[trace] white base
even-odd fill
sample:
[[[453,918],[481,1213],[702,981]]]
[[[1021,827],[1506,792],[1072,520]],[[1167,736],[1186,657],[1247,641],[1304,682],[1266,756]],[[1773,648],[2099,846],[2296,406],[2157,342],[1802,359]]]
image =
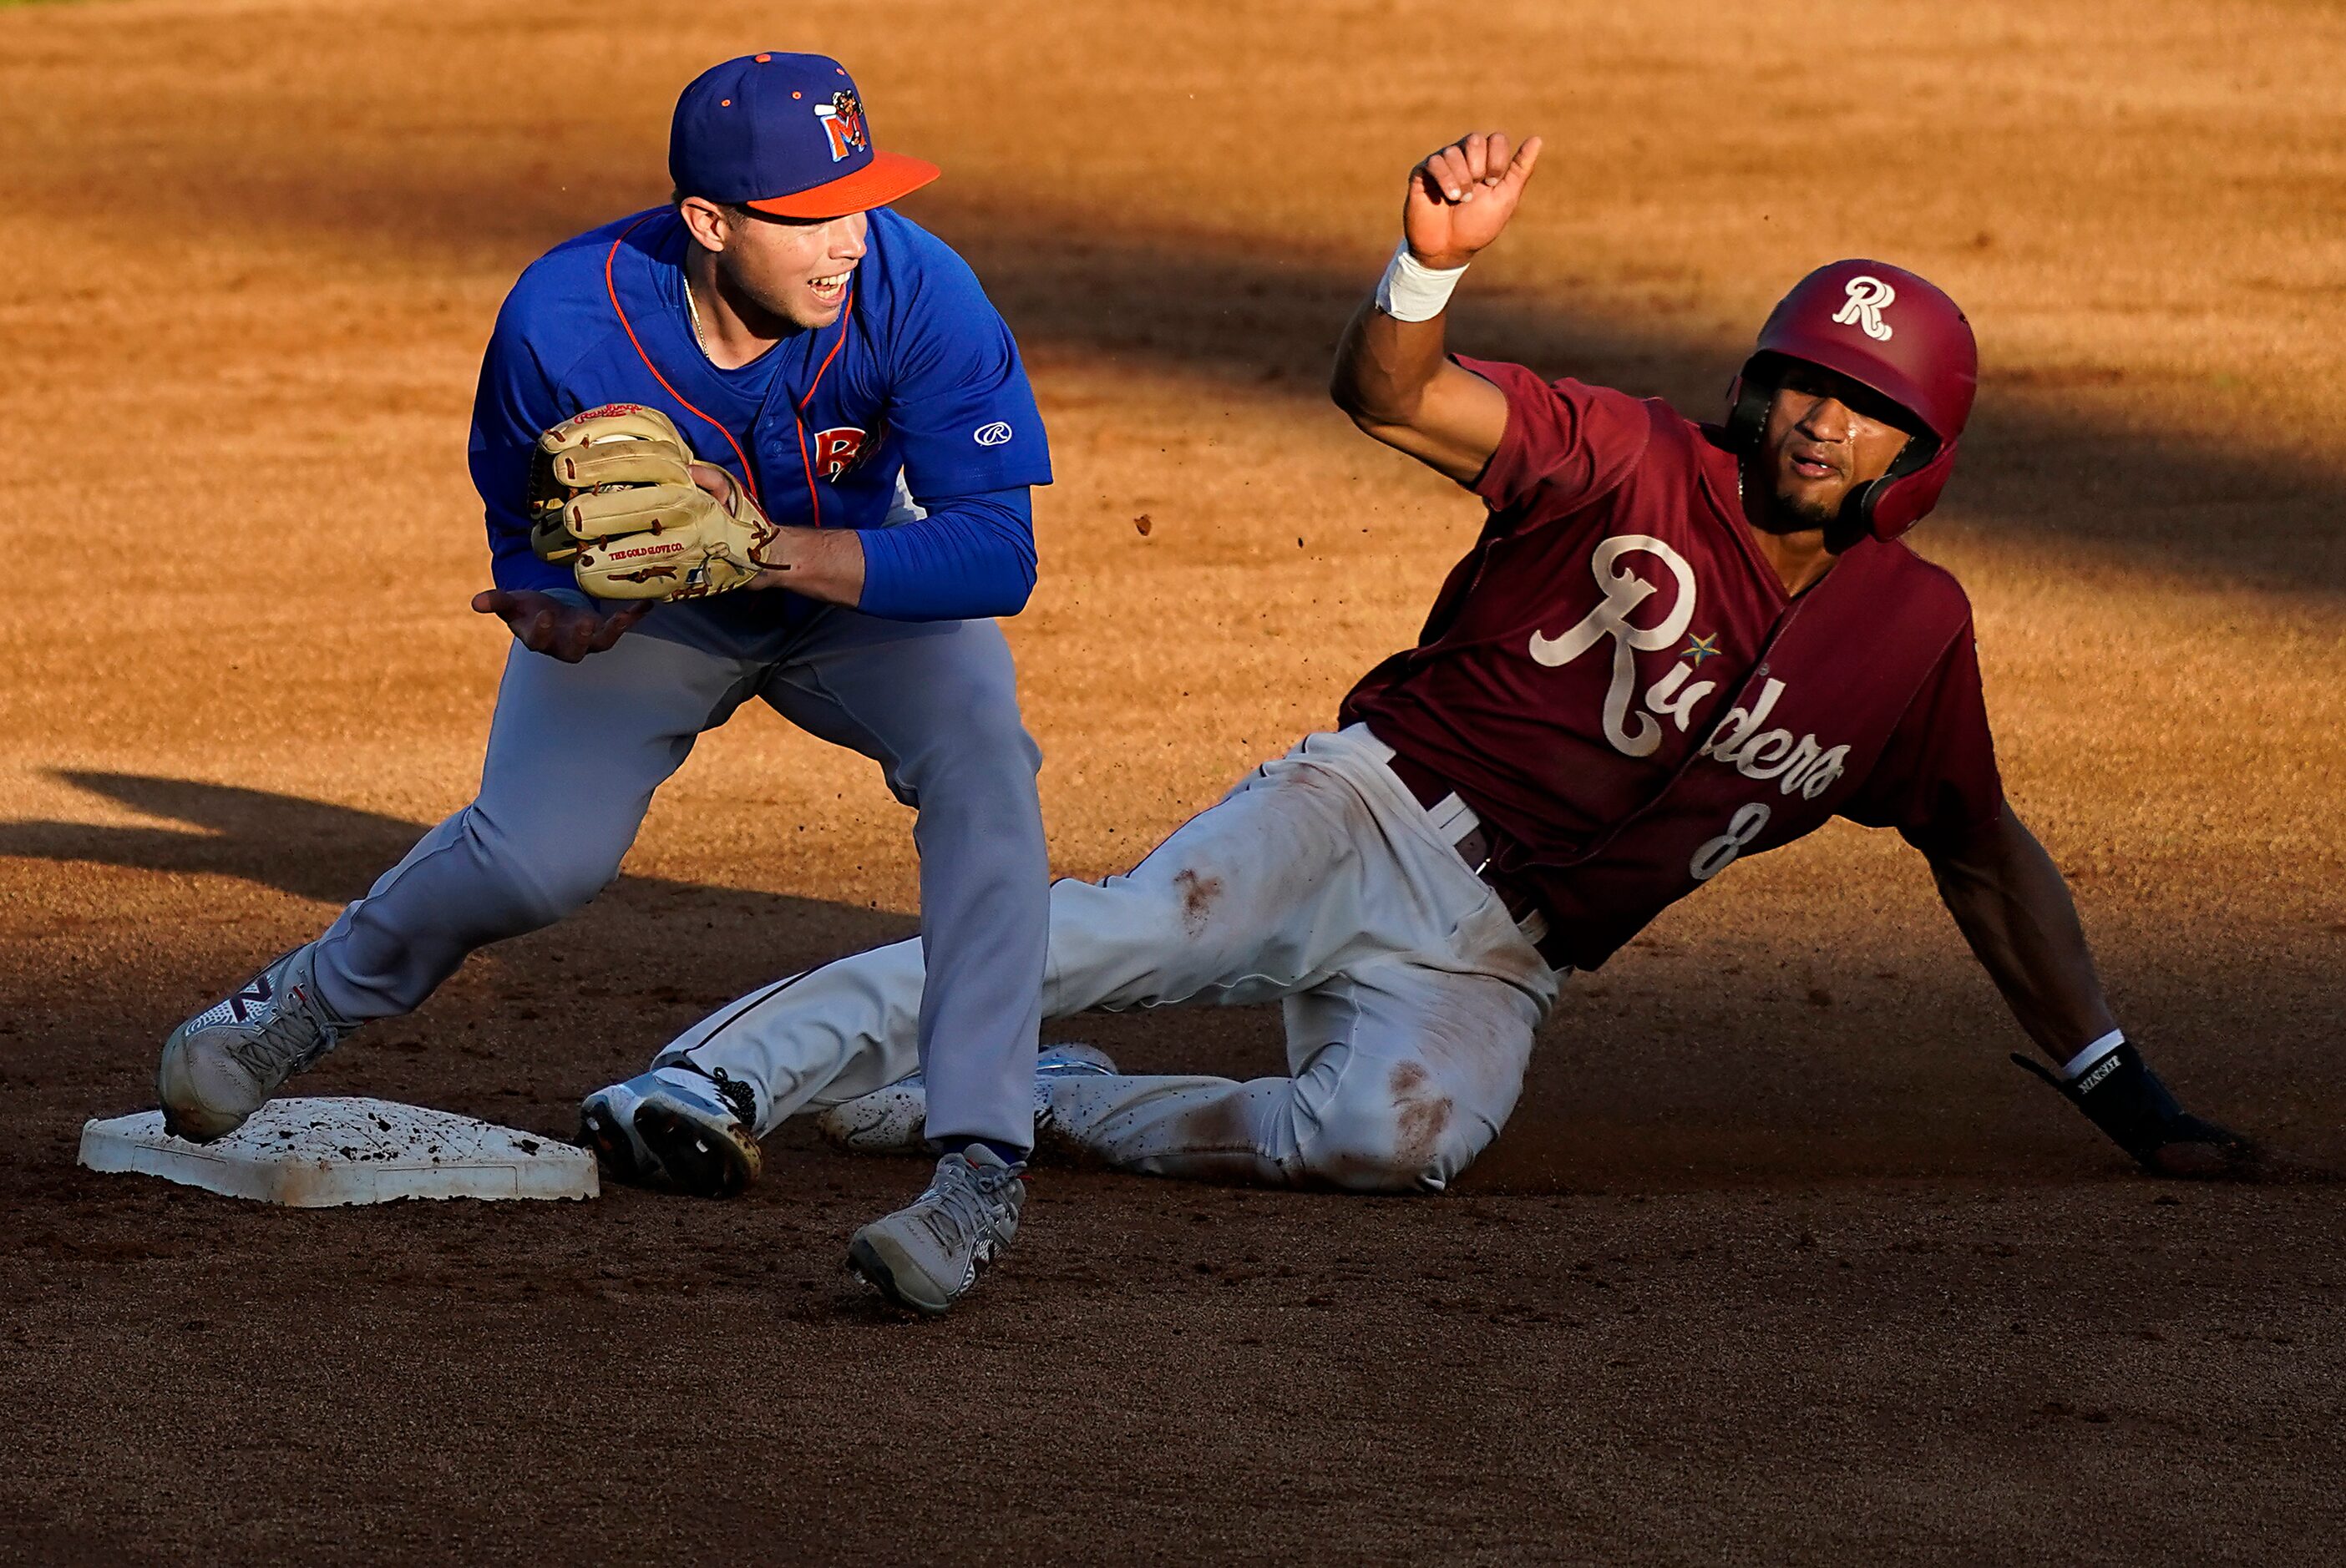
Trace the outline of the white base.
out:
[[[165,1133],[160,1110],[85,1123],[78,1163],[95,1171],[143,1173],[226,1195],[300,1207],[370,1204],[404,1198],[593,1198],[600,1191],[594,1156],[571,1145],[453,1114],[374,1098],[283,1098],[266,1105],[232,1135],[200,1145]]]

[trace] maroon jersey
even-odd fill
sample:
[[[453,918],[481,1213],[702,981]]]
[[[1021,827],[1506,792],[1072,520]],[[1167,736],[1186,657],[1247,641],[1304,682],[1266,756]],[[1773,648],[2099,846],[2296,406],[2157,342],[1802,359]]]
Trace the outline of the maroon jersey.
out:
[[[2001,811],[2003,795],[1983,702],[1968,601],[1954,578],[1898,544],[1866,538],[1846,551],[1821,581],[1795,598],[1756,549],[1741,514],[1737,457],[1664,402],[1566,381],[1549,385],[1521,366],[1460,361],[1500,387],[1510,405],[1505,434],[1474,489],[1492,510],[1476,546],[1446,580],[1416,647],[1380,664],[1347,697],[1341,713],[1451,785],[1500,838],[1495,868],[1534,889],[1549,921],[1557,962],[1593,969],[1667,907],[1739,858],[1791,842],[1837,814],[1929,844],[1953,841]]]

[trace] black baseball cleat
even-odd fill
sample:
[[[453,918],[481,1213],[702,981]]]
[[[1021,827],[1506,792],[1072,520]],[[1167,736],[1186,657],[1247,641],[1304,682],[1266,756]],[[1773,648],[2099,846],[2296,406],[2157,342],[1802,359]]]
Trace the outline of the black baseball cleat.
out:
[[[604,1170],[617,1181],[648,1186],[662,1180],[687,1193],[709,1197],[730,1197],[756,1181],[763,1165],[754,1126],[755,1097],[750,1084],[719,1072],[712,1076],[686,1063],[672,1063],[591,1094],[582,1105],[580,1143],[595,1151]]]

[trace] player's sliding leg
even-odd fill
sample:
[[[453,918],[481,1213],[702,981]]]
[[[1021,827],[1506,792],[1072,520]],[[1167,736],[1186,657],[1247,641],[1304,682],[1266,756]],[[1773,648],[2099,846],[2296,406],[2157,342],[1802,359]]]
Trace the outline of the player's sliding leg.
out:
[[[1218,805],[1185,825],[1130,873],[1094,884],[1066,881],[1052,886],[1046,1015],[1191,1003],[1246,1003],[1287,997],[1410,955],[1522,996],[1535,1013],[1553,1001],[1555,982],[1486,889],[1427,825],[1423,812],[1382,764],[1382,748],[1360,732],[1314,737],[1243,781]],[[856,955],[764,989],[711,1015],[659,1054],[756,1086],[760,1134],[793,1113],[886,1095],[920,1107],[926,1085],[893,1086],[913,1071],[923,977],[919,943],[905,942]],[[1127,1098],[1093,1105],[1106,1149],[1145,1119],[1126,1115],[1146,1096],[1228,1096],[1227,1079],[1119,1079]],[[1264,1180],[1293,1157],[1289,1142],[1268,1135],[1232,1145]],[[1352,1008],[1393,988],[1350,981]],[[1404,1031],[1369,1032],[1382,1060]],[[1291,1094],[1280,1078],[1250,1088],[1263,1100]],[[1138,1157],[1171,1156],[1174,1145],[1158,1137]],[[1327,1102],[1346,1112],[1352,1098]]]
[[[588,901],[613,879],[656,789],[683,761],[699,730],[721,720],[747,690],[742,665],[638,632],[576,666],[513,647],[500,690],[477,799],[429,833],[317,940],[286,955],[227,999],[174,1030],[162,1053],[158,1085],[168,1126],[184,1136],[210,1140],[233,1131],[291,1074],[314,1062],[360,1023],[412,1012],[478,946],[546,926]]]
[[[1283,997],[1290,1075],[1240,1082],[1206,1075],[1127,1075],[1045,1068],[1036,1074],[1039,1138],[1117,1167],[1172,1177],[1373,1191],[1440,1191],[1489,1144],[1515,1105],[1536,1028],[1556,997],[1556,980],[1495,901],[1476,900],[1471,875],[1456,903],[1410,898],[1406,881],[1395,877],[1392,903],[1415,916],[1415,932],[1389,922],[1372,949],[1357,943],[1348,969]],[[903,1152],[923,1089],[917,1077],[846,1101],[821,1113],[819,1126],[835,1144],[863,1152]],[[1063,930],[1081,942],[1123,928],[1141,962],[1156,944],[1127,921],[1145,866],[1133,878],[1054,886],[1054,974]],[[1215,827],[1222,806],[1190,826]],[[1312,867],[1269,867],[1290,879]],[[1374,864],[1376,843],[1366,840],[1362,859]],[[1061,993],[1053,992],[1048,1011],[1060,1016]]]
[[[1494,1137],[1515,1105],[1537,1025],[1553,994],[1497,975],[1446,966],[1493,961],[1468,939],[1431,966],[1401,955],[1376,962],[1287,999],[1285,1009],[1291,1075],[1244,1082],[1187,1076],[1092,1075],[1063,1077],[1047,1085],[1052,1138],[1117,1168],[1179,1178],[1386,1192],[1442,1191]]]
[[[1189,820],[1130,873],[1093,884],[1063,880],[1048,890],[1048,961],[1042,1005],[1054,1017],[1097,1007],[1156,1006],[1187,1000],[1269,1002],[1323,976],[1313,936],[1358,924],[1356,911],[1380,880],[1349,848],[1344,806],[1357,798],[1322,768],[1286,758],[1265,766],[1209,810]],[[776,983],[716,1012],[664,1048],[656,1060],[752,1085],[760,1135],[795,1112],[848,1101],[919,1071],[918,1035],[926,999],[923,942],[911,940],[853,955]],[[1314,921],[1314,901],[1335,908],[1333,919]]]

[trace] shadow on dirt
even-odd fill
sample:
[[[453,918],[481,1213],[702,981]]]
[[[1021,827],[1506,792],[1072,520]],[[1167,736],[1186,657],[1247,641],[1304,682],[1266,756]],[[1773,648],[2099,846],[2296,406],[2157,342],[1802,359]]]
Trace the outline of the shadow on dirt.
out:
[[[42,820],[0,823],[0,855],[87,862],[180,874],[214,874],[244,878],[311,901],[342,900],[353,896],[402,856],[423,830],[420,825],[387,816],[258,789],[151,776],[58,769],[51,777],[132,810],[188,825],[184,828],[117,826]]]
[[[1952,942],[1896,958],[1907,976],[1893,985],[1846,983],[1840,1004],[1822,1012],[1754,979],[1699,979],[1640,957],[1568,984],[1506,1133],[1466,1179],[1468,1190],[1546,1192],[1633,1185],[1721,1187],[1882,1176],[2065,1176],[2126,1166],[2088,1128],[2002,1064],[2004,1023],[1986,987]],[[626,874],[587,909],[552,928],[485,949],[413,1020],[378,1023],[321,1069],[320,1092],[391,1094],[491,1115],[535,1105],[543,1125],[561,1127],[576,1095],[641,1061],[673,1033],[755,985],[915,931],[905,915],[785,894]],[[0,855],[245,880],[303,900],[332,903],[357,895],[418,838],[426,825],[278,792],[123,773],[73,771],[55,775],[90,794],[185,828],[29,821],[0,824]],[[1283,1034],[1275,1007],[1086,1016],[1048,1024],[1046,1037],[1096,1040],[1132,1072],[1217,1072],[1242,1078],[1282,1071]],[[56,1024],[0,1044],[0,1065],[74,1063],[104,1074],[104,1095],[136,1092],[152,1061],[146,1044],[118,1060],[88,1061],[76,1042],[123,1034],[121,1013],[67,972],[13,975],[20,1004]],[[2302,1067],[2282,1077],[2272,1041],[2255,1052],[2162,1057],[2221,1112],[2277,1131],[2323,1125],[2335,1085]],[[314,917],[271,921],[271,933],[187,932],[174,947],[208,999]],[[2218,1002],[2167,1015],[2169,1033],[2230,1038]],[[157,1016],[132,1019],[131,1038],[157,1040],[195,996],[144,998]],[[2332,1005],[2327,983],[2276,976],[2315,1017]],[[1849,953],[1844,967],[1859,976],[1882,955]],[[2242,1083],[2283,1084],[2243,1105]]]
[[[198,781],[111,772],[57,770],[52,777],[131,809],[188,825],[182,829],[30,820],[0,823],[0,855],[87,862],[152,871],[238,877],[306,900],[338,902],[357,897],[410,849],[430,825],[277,792]],[[737,922],[755,922],[763,950],[777,954],[773,970],[752,977],[760,984],[790,968],[912,934],[912,923],[903,917],[856,906],[631,874],[622,876],[586,912],[586,918],[609,902],[631,909],[689,900],[697,911],[738,931]]]
[[[2104,555],[2120,566],[2298,595],[2346,596],[2346,462],[2196,438],[2189,429],[2134,430],[2079,411],[2079,399],[2150,387],[2163,377],[2120,361],[2056,369],[1999,368],[1990,356],[1961,472],[1936,527]],[[1140,374],[1172,373],[1292,402],[1295,420],[1341,423],[1323,390],[1337,335],[1372,284],[1381,254],[1209,229],[1153,225],[1127,214],[1052,209],[1047,196],[1027,193],[1015,209],[980,193],[938,186],[905,202],[905,211],[952,242],[973,264],[1047,382],[1054,355],[1127,365]],[[331,172],[282,169],[270,187],[222,191],[204,220],[276,229],[285,210],[303,213],[311,243],[361,241],[369,249],[438,253],[420,264],[513,272],[558,240],[660,198],[639,182],[586,171],[562,188],[474,168],[459,178],[371,164]],[[1749,338],[1692,331],[1662,311],[1612,317],[1529,290],[1488,283],[1463,294],[1453,311],[1453,348],[1665,398],[1694,418],[1716,418]]]
[[[77,1128],[82,1116],[151,1106],[154,1053],[169,1028],[287,946],[322,929],[328,906],[359,896],[413,846],[429,824],[280,793],[179,779],[62,769],[51,775],[94,796],[180,826],[96,824],[50,820],[0,822],[0,855],[155,873],[154,884],[191,878],[242,880],[305,904],[240,891],[218,899],[169,892],[172,925],[139,932],[135,914],[111,913],[100,951],[132,962],[25,963],[0,972],[0,1077],[28,1085],[17,1111],[52,1130]],[[550,928],[494,944],[476,954],[413,1016],[371,1023],[302,1080],[307,1093],[385,1095],[567,1136],[579,1096],[596,1085],[639,1070],[658,1046],[710,1010],[773,978],[914,933],[917,922],[898,912],[773,892],[624,874],[586,908]]]
[[[2064,399],[2076,385],[2100,390],[2145,382],[2148,374],[2118,363],[2028,374],[2001,371],[1990,360],[1946,518],[1992,537],[2108,551],[2128,566],[2188,571],[2270,590],[2346,594],[2346,464],[2208,443],[2180,429],[2147,436],[2080,416]],[[1104,229],[1095,222],[1052,223],[1052,231],[1080,237],[1039,249],[1025,242],[1033,217],[952,205],[939,196],[917,211],[970,260],[1032,352],[1060,349],[1294,396],[1296,419],[1341,422],[1323,391],[1336,338],[1375,280],[1376,262],[1256,244],[1227,233]],[[1454,311],[1450,343],[1456,351],[1667,398],[1689,417],[1715,420],[1749,340],[1686,335],[1663,318],[1603,318],[1526,291],[1465,290]]]

